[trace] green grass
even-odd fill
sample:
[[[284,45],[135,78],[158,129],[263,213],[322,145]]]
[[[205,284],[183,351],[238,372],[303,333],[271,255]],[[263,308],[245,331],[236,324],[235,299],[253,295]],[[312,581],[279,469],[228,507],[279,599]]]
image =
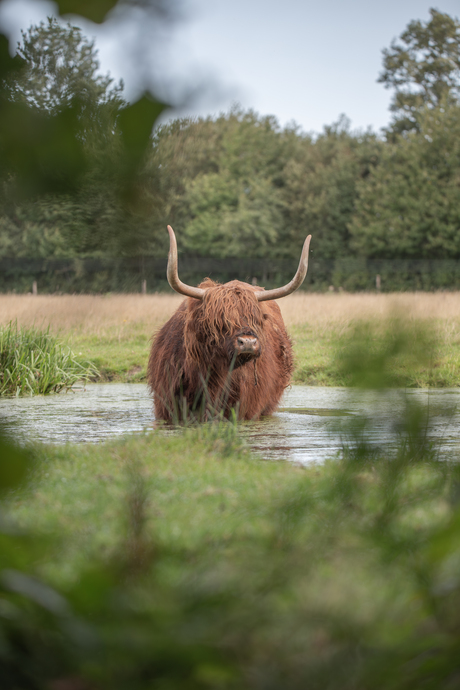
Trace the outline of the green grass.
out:
[[[93,363],[99,372],[98,381],[121,382],[143,382],[146,377],[146,369],[150,347],[150,337],[141,331],[137,333],[133,331],[120,337],[114,328],[113,331],[99,335],[84,334],[76,333],[71,335],[69,339],[73,349]]]
[[[336,367],[337,334],[332,328],[321,330],[305,325],[291,328],[291,335],[294,345],[295,367],[293,378],[293,383],[314,386],[342,386],[346,384]]]
[[[126,528],[125,499],[128,494],[133,472],[139,472],[150,494],[147,527],[149,534],[155,533],[155,543],[192,551],[203,549],[211,541],[230,541],[261,536],[269,514],[261,506],[268,506],[276,497],[280,487],[291,485],[304,470],[280,463],[267,463],[253,459],[247,452],[228,444],[219,436],[203,438],[212,427],[166,435],[159,433],[100,446],[73,446],[39,449],[39,470],[28,493],[13,502],[15,516],[22,526],[59,534],[65,546],[60,561],[68,575],[83,567],[86,559],[113,552]]]
[[[100,373],[98,381],[145,382],[151,339],[144,326],[138,325],[120,335],[119,330],[114,327],[97,336],[75,332],[68,336],[73,351],[94,363]],[[330,325],[323,327],[305,325],[292,327],[290,331],[294,346],[295,364],[293,383],[316,386],[344,386],[350,383],[340,366],[341,359],[355,340],[356,329],[343,330]],[[407,367],[402,360],[398,363],[399,373],[397,384],[406,387],[457,387],[460,382],[460,339],[445,333],[441,324],[431,324],[433,337],[427,357],[416,366]],[[369,322],[366,327],[369,335],[367,346],[370,352],[378,352],[382,339],[386,342],[395,332],[391,320]]]
[[[133,325],[129,331],[125,331],[121,334],[117,327],[106,329],[103,333],[96,335],[75,331],[68,336],[73,350],[93,362],[99,372],[98,381],[121,382],[143,382],[146,378],[147,364],[152,340],[142,325]],[[307,326],[291,328],[291,333],[294,341],[295,367],[293,382],[308,385],[346,385],[334,366],[336,334],[332,330],[319,334]]]
[[[77,330],[66,334],[65,338],[71,348],[65,349],[60,338],[53,338],[48,331],[39,347],[44,351],[54,349],[43,361],[49,372],[51,363],[57,362],[53,373],[43,377],[31,372],[32,368],[28,362],[25,367],[14,363],[3,367],[14,373],[8,381],[9,394],[14,394],[19,384],[21,392],[42,392],[44,381],[48,386],[47,390],[53,390],[59,380],[61,365],[58,357],[66,358],[68,364],[74,367],[74,377],[79,377],[82,371],[81,365],[86,366],[86,376],[96,381],[135,382],[145,382],[147,364],[151,342],[151,336],[144,323],[130,325],[130,329],[108,328],[97,334]],[[340,329],[329,324],[322,327],[305,324],[291,328],[295,358],[293,384],[339,386],[349,385],[351,381],[341,365],[344,356],[355,343],[357,328]],[[413,361],[409,368],[403,359],[393,362],[399,374],[392,384],[407,387],[454,387],[460,384],[460,338],[434,322],[430,326],[433,336],[426,351],[428,356],[422,358],[415,367]],[[394,335],[395,330],[392,320],[367,322],[365,350],[367,354],[377,355],[383,343],[387,343]],[[8,345],[9,356],[26,358],[24,353],[28,348],[37,349],[34,344],[38,331],[29,328],[27,337],[23,338],[24,349],[21,354],[14,354],[14,348]],[[85,360],[91,362],[98,371],[97,375],[87,367]],[[11,342],[13,332],[4,330]],[[67,387],[72,379],[67,378],[62,381]]]
[[[398,319],[390,318],[359,323],[345,330],[327,326],[322,330],[304,325],[294,327],[291,332],[294,344],[295,362],[293,383],[316,386],[351,386],[355,382],[343,362],[353,351],[357,357],[356,365],[369,373],[369,366],[378,365],[379,359],[395,343],[399,343],[398,334],[403,333],[407,341],[407,347],[393,352],[392,359],[387,365],[391,380],[377,381],[376,386],[386,385],[413,388],[438,387],[457,387],[460,383],[460,338],[447,332],[444,323],[433,321],[429,324],[413,321],[404,324]],[[359,351],[355,352],[358,340],[360,342]],[[407,348],[411,356],[407,356]]]
[[[97,375],[94,366],[87,362],[81,362],[61,340],[48,331],[42,331],[36,328],[21,328],[15,323],[11,323],[6,326],[0,328],[0,396],[12,396],[56,393],[64,389],[68,389],[79,380],[86,380]]]

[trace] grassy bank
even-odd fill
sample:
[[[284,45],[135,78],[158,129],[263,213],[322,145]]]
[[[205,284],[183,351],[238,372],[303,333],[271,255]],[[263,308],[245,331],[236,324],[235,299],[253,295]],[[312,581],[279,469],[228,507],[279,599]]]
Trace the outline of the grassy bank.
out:
[[[419,322],[434,336],[430,345],[429,359],[405,377],[403,371],[400,378],[401,385],[416,386],[457,386],[460,380],[460,299],[458,293],[422,293],[389,295],[367,294],[331,294],[321,295],[297,293],[279,302],[288,330],[293,338],[296,363],[294,382],[312,385],[345,385],[347,382],[337,364],[342,350],[346,349],[358,322],[362,320],[369,322],[373,335],[368,344],[369,350],[378,352],[380,341],[391,332],[391,321],[396,316],[406,323]],[[18,324],[28,326],[33,324],[50,328],[64,337],[77,355],[94,362],[104,381],[143,381],[145,376],[151,337],[180,304],[182,297],[175,295],[47,296],[0,295],[0,312],[2,324],[17,318]]]

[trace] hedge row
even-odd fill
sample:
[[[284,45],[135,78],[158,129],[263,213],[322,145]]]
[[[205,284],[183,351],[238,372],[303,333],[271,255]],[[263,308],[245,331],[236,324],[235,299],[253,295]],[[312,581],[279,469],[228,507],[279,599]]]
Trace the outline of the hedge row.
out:
[[[107,258],[39,259],[14,258],[0,260],[0,292],[28,293],[36,290],[41,293],[93,293],[120,292],[124,293],[165,291],[169,289],[166,280],[166,258],[136,257],[112,259]],[[427,291],[460,289],[460,261],[448,260],[385,260],[375,261],[349,257],[345,257],[332,261],[310,261],[309,271],[303,288],[311,291],[344,290],[350,292],[380,290],[384,292],[422,290]],[[208,276],[220,282],[237,279],[271,288],[289,281],[295,273],[297,262],[285,260],[235,259],[220,260],[198,257],[182,256],[179,261],[180,275],[185,282],[195,285]]]

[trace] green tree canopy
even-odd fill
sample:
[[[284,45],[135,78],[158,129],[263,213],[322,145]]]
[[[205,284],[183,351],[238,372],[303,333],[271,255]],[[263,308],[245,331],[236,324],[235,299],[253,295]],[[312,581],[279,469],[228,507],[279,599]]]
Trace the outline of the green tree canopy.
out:
[[[430,8],[431,20],[425,23],[418,20],[410,22],[405,31],[401,34],[399,42],[393,41],[390,48],[383,50],[383,71],[377,80],[389,88],[396,89],[390,108],[395,114],[396,118],[391,131],[396,133],[418,128],[418,114],[424,106],[436,107],[450,99],[458,102],[460,95],[460,22],[454,17]]]
[[[385,145],[382,150],[380,163],[371,173],[367,179],[359,183],[355,214],[349,228],[351,235],[351,246],[363,256],[383,258],[420,258],[435,259],[460,258],[460,107],[449,102],[433,108],[426,107],[418,116],[419,130]]]
[[[294,257],[306,234],[311,233],[314,239],[312,243],[312,257],[332,261],[350,253],[348,225],[353,214],[356,195],[356,186],[359,180],[365,178],[378,161],[382,144],[373,133],[352,133],[348,119],[342,116],[337,123],[324,128],[323,133],[314,139],[308,136],[297,136],[295,149],[283,169],[283,198],[285,206],[286,244],[290,249],[290,255]]]
[[[176,224],[181,237],[181,249],[206,256],[219,257],[255,256],[264,257],[284,255],[283,238],[284,219],[280,180],[282,170],[287,161],[286,137],[273,117],[260,117],[252,111],[245,112],[235,107],[229,114],[216,118],[177,121],[161,128],[155,138],[150,166],[159,172],[160,192],[164,202],[164,223]]]
[[[373,133],[352,133],[345,117],[315,138],[302,132],[294,126],[281,129],[274,118],[260,117],[254,113],[235,109],[215,119],[180,120],[166,125],[157,132],[149,165],[159,183],[159,194],[164,201],[162,226],[168,222],[174,225],[181,237],[181,250],[218,258],[244,256],[266,258],[297,259],[306,234],[314,234],[314,254],[317,258],[331,260],[349,252],[348,224],[353,213],[357,181],[368,174],[370,168],[376,164],[382,144]]]

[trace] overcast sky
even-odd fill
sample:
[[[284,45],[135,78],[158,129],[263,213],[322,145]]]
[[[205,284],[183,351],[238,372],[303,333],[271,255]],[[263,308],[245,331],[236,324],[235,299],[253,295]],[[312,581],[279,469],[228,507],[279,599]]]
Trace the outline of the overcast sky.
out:
[[[102,73],[110,72],[115,79],[124,78],[126,96],[134,98],[143,86],[160,74],[170,98],[178,98],[190,90],[188,104],[179,114],[209,115],[228,110],[235,101],[264,115],[275,115],[282,126],[293,120],[306,131],[320,132],[324,125],[333,123],[343,113],[350,117],[353,129],[372,127],[375,131],[389,123],[390,115],[388,107],[392,93],[376,82],[382,67],[382,50],[398,37],[412,19],[428,20],[430,6],[454,16],[460,17],[460,0],[443,0],[428,2],[421,0],[388,0],[384,3],[369,0],[263,0],[187,0],[182,19],[159,31],[138,12],[130,16],[115,14],[102,28],[86,21],[82,25],[85,33],[96,41]],[[4,0],[0,5],[0,21],[16,46],[21,31],[53,14],[53,3],[37,0]]]

